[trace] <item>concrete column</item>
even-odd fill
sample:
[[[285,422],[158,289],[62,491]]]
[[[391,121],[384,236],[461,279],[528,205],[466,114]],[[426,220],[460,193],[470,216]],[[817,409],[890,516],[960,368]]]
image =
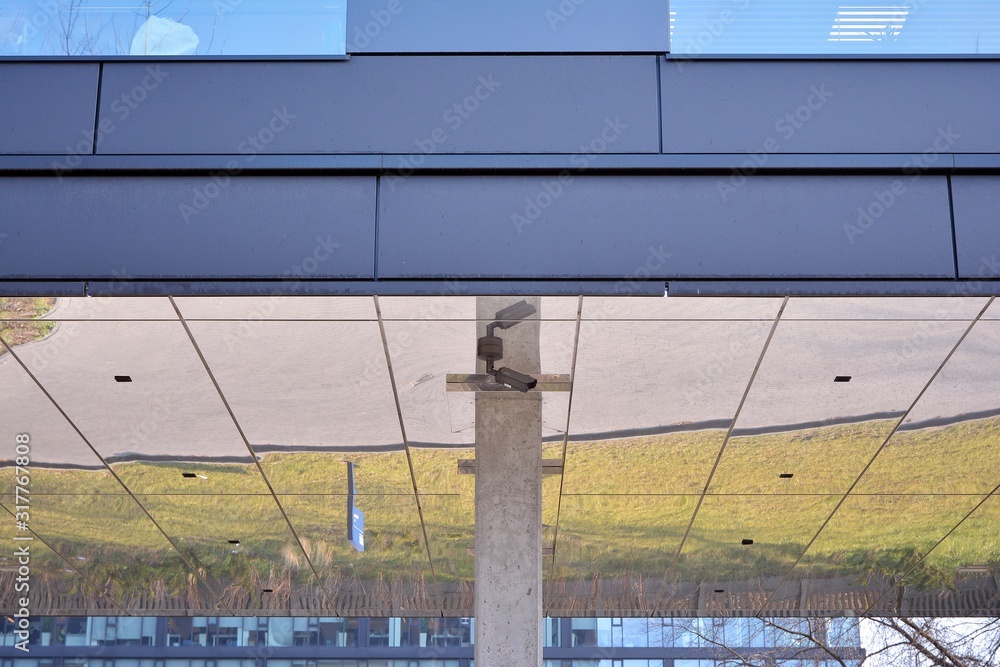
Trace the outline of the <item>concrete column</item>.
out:
[[[475,595],[474,604],[476,624],[475,661],[477,667],[542,666],[542,586],[541,467],[542,405],[540,393],[484,392],[476,395]],[[539,331],[540,298],[527,299],[538,311],[532,318],[496,334],[504,340],[504,359],[496,365],[531,374],[540,373]],[[505,297],[481,297],[477,299],[478,336],[485,335],[485,325],[494,318],[496,312],[522,299]],[[478,372],[485,372],[485,363],[479,362]]]

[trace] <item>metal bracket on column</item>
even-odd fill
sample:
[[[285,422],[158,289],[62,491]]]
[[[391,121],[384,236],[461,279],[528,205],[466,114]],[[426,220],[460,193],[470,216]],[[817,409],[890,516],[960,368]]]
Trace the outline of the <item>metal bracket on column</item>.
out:
[[[518,391],[507,386],[498,383],[488,374],[450,374],[446,375],[446,391],[470,391],[474,392],[485,391]],[[549,391],[570,391],[572,386],[571,376],[567,374],[546,374],[533,376],[539,381],[536,387],[530,392]]]
[[[554,546],[553,542],[548,544],[543,544],[541,549],[542,553],[542,556],[550,556],[554,555]],[[468,556],[475,556],[475,540],[468,543],[466,551]]]
[[[553,475],[559,475],[563,473],[563,463],[562,459],[542,459],[542,476]],[[476,459],[458,459],[458,474],[476,474]]]

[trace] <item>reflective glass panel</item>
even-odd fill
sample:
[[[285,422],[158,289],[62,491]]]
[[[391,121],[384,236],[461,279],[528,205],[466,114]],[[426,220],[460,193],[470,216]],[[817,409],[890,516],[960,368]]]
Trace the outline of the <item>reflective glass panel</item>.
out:
[[[194,609],[213,608],[219,601],[206,588],[132,497],[105,495],[53,495],[32,507],[31,528],[66,560],[70,562],[91,581],[103,584],[105,593],[121,608],[127,611],[153,607],[174,608],[182,604]]]
[[[995,576],[995,564],[1000,553],[1000,496],[992,495],[980,504],[915,567],[899,582],[904,588],[909,611],[913,615],[937,616],[955,612],[970,616],[1000,617],[1000,595],[988,593],[989,583]],[[943,590],[932,585],[936,577],[952,585]]]
[[[365,513],[364,552],[357,552],[347,540],[347,497],[342,495],[280,495],[279,500],[295,531],[307,551],[324,587],[332,598],[330,602],[317,598],[316,603],[325,606],[329,604],[351,616],[382,614],[389,608],[413,610],[422,614],[442,608],[437,602],[434,579],[431,574],[419,513],[413,495],[355,496],[355,505]]]
[[[203,0],[181,3],[164,0],[105,0],[94,4],[73,0],[1,0],[0,5],[0,56],[254,56],[277,55],[342,55],[346,53],[346,0],[283,0],[228,0],[220,3]]]
[[[980,321],[973,328],[862,478],[857,488],[859,493],[934,493],[943,494],[966,493],[981,494],[991,492],[1000,477],[1000,446],[997,435],[1000,424],[1000,392],[996,380],[1000,367],[1000,321]]]
[[[844,590],[846,583],[871,606],[875,613],[899,611],[896,597],[882,595],[893,583],[909,573],[915,587],[921,591],[938,593],[953,586],[956,565],[946,568],[937,566],[923,558],[982,498],[974,496],[911,495],[852,495],[847,498],[816,538],[783,585],[770,594],[769,610],[781,610],[783,600],[801,595],[800,582],[813,581],[811,592],[815,603],[825,598],[826,604],[836,604],[849,593]],[[964,544],[960,538],[951,544],[953,550],[973,559],[991,557],[990,540],[985,543],[985,551],[981,551],[978,544]],[[966,537],[976,539],[976,535],[971,531]]]
[[[609,495],[564,495],[562,499],[555,553],[555,576],[553,582],[560,594],[571,595],[579,603],[599,594],[617,598],[614,603],[628,606],[653,603],[663,576],[670,568],[697,501],[697,496]]]
[[[834,507],[838,498],[824,495],[800,496],[742,496],[707,496],[695,519],[675,570],[674,581],[704,582],[709,592],[700,604],[708,610],[717,612],[730,607],[751,608],[762,603],[760,594],[765,588],[767,578],[787,573]]]
[[[111,475],[98,457],[13,357],[0,348],[0,439],[5,443],[12,443],[7,450],[0,452],[0,493],[13,493],[15,474],[13,466],[17,457],[14,444],[18,435],[27,435],[27,453],[31,482],[31,493],[35,495],[75,493],[124,493],[124,489]],[[60,351],[52,348],[45,359],[53,359]],[[39,341],[38,347],[47,345],[48,341]]]
[[[1000,6],[990,0],[961,0],[943,3],[924,0],[908,0],[904,2],[845,2],[841,0],[804,0],[794,3],[783,0],[673,0],[670,4],[671,53],[693,56],[708,54],[973,54],[1000,53]]]
[[[201,571],[213,587],[220,600],[229,608],[287,608],[289,597],[301,586],[315,583],[312,573],[302,559],[302,552],[272,496],[206,495],[193,496],[160,495],[156,496],[139,496],[139,500],[186,558]]]

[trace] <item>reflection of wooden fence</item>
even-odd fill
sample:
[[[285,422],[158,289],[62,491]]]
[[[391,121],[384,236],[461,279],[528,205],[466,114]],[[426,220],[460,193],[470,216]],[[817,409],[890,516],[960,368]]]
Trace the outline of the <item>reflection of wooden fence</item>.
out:
[[[888,580],[874,580],[864,587],[853,578],[793,580],[783,583],[777,578],[749,582],[701,583],[686,582],[666,586],[639,575],[610,578],[546,580],[543,604],[545,615],[555,617],[621,616],[729,617],[764,616],[841,616],[865,613],[874,616],[1000,616],[1000,581],[996,575],[982,574],[958,579],[953,590],[923,591],[891,586]],[[120,593],[111,588],[105,594],[61,591],[67,580],[37,577],[31,588],[31,614],[36,615],[114,615],[126,612],[147,615],[216,615],[230,611],[238,615],[258,616],[268,615],[366,617],[394,616],[411,617],[433,616],[462,617],[474,615],[472,583],[444,584],[437,590],[432,582],[342,580],[327,580],[325,590],[315,585],[295,585],[288,577],[259,582],[261,588],[252,592],[238,585],[213,585],[216,594],[197,586],[176,595],[156,586],[152,592]],[[0,590],[14,591],[14,573],[0,573]],[[3,598],[3,614],[15,613],[15,600],[9,594]]]
[[[764,579],[750,582],[702,583],[687,582],[663,587],[639,577],[629,577],[548,582],[545,593],[544,614],[555,617],[578,616],[608,616],[745,617],[760,614],[771,617],[792,616],[837,617],[867,613],[872,616],[933,616],[997,615],[1000,610],[1000,583],[997,578],[989,575],[957,581],[955,590],[919,591],[906,587],[892,587],[888,580],[874,580],[867,586],[861,586],[855,578],[791,580],[783,584],[779,578]]]

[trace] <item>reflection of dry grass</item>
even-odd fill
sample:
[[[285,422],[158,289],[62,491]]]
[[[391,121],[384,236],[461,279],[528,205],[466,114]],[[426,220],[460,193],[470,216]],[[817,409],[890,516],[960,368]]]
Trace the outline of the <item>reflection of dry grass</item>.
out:
[[[303,556],[303,551],[308,558],[316,568],[326,568],[335,563],[337,559],[336,548],[328,542],[323,540],[312,540],[303,536],[299,537],[303,550],[298,550],[294,544],[286,544],[281,551],[282,560],[287,567],[297,570],[309,568]]]
[[[579,614],[610,595],[600,582],[615,582],[614,598],[622,609],[650,609],[650,589],[670,570],[678,582],[737,581],[787,573],[832,506],[846,473],[837,463],[857,459],[883,431],[880,424],[842,425],[791,433],[741,437],[719,479],[726,494],[709,493],[676,564],[675,553],[699,498],[689,491],[695,468],[718,451],[718,439],[707,433],[648,436],[618,441],[571,444],[559,533],[553,582],[582,600]],[[366,512],[366,553],[356,553],[344,536],[344,495],[281,495],[281,499],[305,551],[275,517],[270,495],[253,495],[254,464],[156,463],[115,464],[127,482],[145,490],[144,501],[172,537],[190,541],[193,556],[214,584],[232,585],[233,603],[264,604],[251,596],[288,578],[298,597],[325,606],[320,589],[312,589],[308,555],[327,588],[362,614],[385,598],[384,582],[414,610],[435,596],[417,508],[411,494],[358,495],[357,503]],[[988,491],[982,484],[996,478],[1000,417],[902,433],[881,454],[870,484],[843,506],[797,566],[795,577],[892,578],[914,567],[913,553],[923,554]],[[32,473],[37,502],[32,516],[41,534],[72,557],[85,556],[81,566],[100,583],[122,580],[122,564],[131,578],[122,587],[149,596],[147,582],[164,578],[168,558],[157,532],[137,529],[143,516],[126,497],[98,493],[93,471],[38,468]],[[456,592],[473,579],[474,560],[466,552],[474,533],[472,490],[456,496],[422,496],[423,513],[439,588]],[[962,564],[1000,565],[999,503],[991,499],[911,573],[908,582],[917,587],[939,589]],[[334,453],[289,452],[268,455],[262,465],[290,490],[298,483],[346,489],[342,465]],[[405,453],[353,453],[364,489],[398,489],[408,481]],[[449,450],[419,450],[420,479],[451,475],[461,455]],[[199,472],[202,495],[176,494],[179,471]],[[221,538],[238,535],[245,547],[237,558]],[[177,575],[164,590],[185,592],[193,584]],[[778,481],[777,472],[795,469],[795,479]],[[137,560],[151,564],[151,570],[133,573]],[[103,571],[90,564],[97,558],[113,569]],[[756,539],[752,549],[739,545],[745,536]],[[178,575],[189,572],[177,562]]]
[[[6,297],[0,299],[0,337],[12,347],[42,339],[50,333],[54,327],[54,322],[36,320],[51,311],[55,302],[55,298],[35,297]],[[0,349],[0,354],[4,353],[6,349]]]
[[[286,544],[283,548],[281,553],[284,564],[289,568],[299,570],[305,565],[302,551],[298,549],[292,544]]]
[[[329,543],[323,540],[309,540],[308,538],[299,536],[302,544],[303,548],[313,565],[318,568],[325,568],[331,565],[335,560],[335,550]]]

